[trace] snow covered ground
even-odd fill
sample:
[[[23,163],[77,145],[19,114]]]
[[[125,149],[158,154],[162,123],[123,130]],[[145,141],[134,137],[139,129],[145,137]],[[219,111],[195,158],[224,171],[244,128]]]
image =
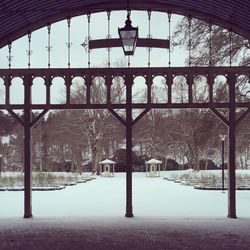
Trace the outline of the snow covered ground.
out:
[[[164,173],[158,178],[146,178],[144,173],[133,173],[133,205],[135,218],[124,218],[125,210],[125,173],[116,173],[114,178],[98,177],[94,180],[74,186],[69,186],[59,191],[33,191],[33,219],[22,219],[23,213],[23,192],[19,191],[15,192],[6,191],[0,193],[0,249],[14,250],[19,249],[31,250],[36,249],[77,249],[102,250],[113,249],[126,250],[131,249],[135,250],[146,249],[174,249],[207,250],[218,249],[225,250],[234,249],[248,250],[250,242],[250,209],[250,191],[237,191],[237,213],[239,220],[227,219],[227,194],[220,191],[205,191],[197,190],[190,186],[185,186],[162,179],[171,173]]]
[[[144,173],[133,173],[133,211],[135,216],[180,217],[227,217],[227,192],[195,190],[193,187],[180,185],[180,184],[168,181],[162,178],[170,173],[162,173],[162,176],[157,178],[146,178]],[[125,177],[125,173],[116,173],[114,178],[108,178],[97,176],[97,178],[89,182],[66,187],[65,189],[57,191],[32,191],[32,197],[33,217],[84,216],[125,216],[125,185],[126,181]],[[23,217],[23,191],[12,192],[6,191],[0,193],[0,217]],[[237,191],[237,217],[250,217],[250,191]]]

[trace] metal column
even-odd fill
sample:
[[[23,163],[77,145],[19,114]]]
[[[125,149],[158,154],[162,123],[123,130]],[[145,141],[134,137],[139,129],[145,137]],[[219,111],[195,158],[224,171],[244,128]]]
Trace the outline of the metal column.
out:
[[[132,115],[132,83],[133,79],[130,76],[126,78],[126,212],[125,216],[128,217],[133,217],[132,200],[132,129],[133,123],[132,125],[133,120]]]
[[[235,89],[236,78],[235,74],[230,73],[228,76],[229,92],[229,119],[228,136],[229,140],[228,147],[229,156],[228,163],[228,217],[231,218],[237,218],[236,213],[236,176],[235,172],[236,166],[236,110]]]
[[[32,179],[31,172],[31,144],[30,146],[31,140],[31,130],[30,126],[31,120],[31,107],[30,109],[31,101],[31,92],[32,80],[31,76],[28,76],[24,78],[24,93],[25,91],[24,98],[24,218],[31,218],[32,216],[32,203],[31,205],[32,196],[31,177]]]

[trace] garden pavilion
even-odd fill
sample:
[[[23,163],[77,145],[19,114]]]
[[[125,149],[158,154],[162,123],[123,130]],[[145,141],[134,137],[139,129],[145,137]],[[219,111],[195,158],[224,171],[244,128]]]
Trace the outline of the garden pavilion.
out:
[[[100,175],[104,176],[105,177],[114,177],[114,168],[116,163],[114,161],[107,159],[104,160],[99,163],[100,165]]]
[[[160,172],[162,163],[163,162],[155,159],[151,159],[145,162],[146,168],[146,176],[149,177],[160,177]]]

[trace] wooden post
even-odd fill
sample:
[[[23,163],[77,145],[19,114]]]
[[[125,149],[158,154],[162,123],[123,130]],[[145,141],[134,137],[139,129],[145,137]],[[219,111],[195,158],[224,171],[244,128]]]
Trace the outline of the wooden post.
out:
[[[228,77],[229,93],[229,119],[228,136],[229,140],[228,147],[229,156],[228,165],[228,217],[231,218],[237,218],[236,213],[236,177],[235,173],[236,165],[236,156],[235,158],[236,152],[236,113],[235,92],[235,88],[236,78],[235,74],[231,73]]]
[[[224,145],[225,141],[226,140],[222,139],[222,151],[221,149],[222,153],[221,151],[222,157],[222,181],[221,179],[222,183],[222,190],[224,193],[224,152],[225,154]]]
[[[31,204],[32,198],[32,184],[31,176],[32,178],[31,171],[31,144],[30,146],[31,140],[31,130],[30,126],[31,118],[31,111],[30,107],[31,103],[31,92],[32,80],[31,76],[29,76],[24,78],[24,131],[24,218],[31,218],[32,216],[32,202]]]
[[[51,83],[52,79],[50,75],[45,78],[46,93],[46,105],[48,105],[49,107],[50,103],[50,94],[51,90],[50,92]]]
[[[132,77],[127,77],[126,80],[126,212],[125,216],[128,217],[133,217],[132,200],[132,125],[133,127],[132,122],[133,121],[132,114],[132,81],[133,81]]]
[[[11,78],[9,75],[5,82],[5,87],[6,91],[5,96],[5,104],[8,105],[10,104],[10,90],[11,82]]]
[[[67,75],[65,79],[66,93],[66,104],[70,104],[71,100],[71,87],[72,83],[71,80],[72,80],[70,76],[71,75]]]

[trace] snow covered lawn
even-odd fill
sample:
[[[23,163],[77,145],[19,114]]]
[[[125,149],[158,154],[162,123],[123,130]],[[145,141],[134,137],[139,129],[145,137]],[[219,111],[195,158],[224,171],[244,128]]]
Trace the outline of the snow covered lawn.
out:
[[[144,173],[133,173],[133,211],[135,216],[163,216],[184,217],[227,217],[227,192],[195,190],[192,186],[186,186],[162,179],[170,173],[162,173],[162,176],[157,178],[146,178]],[[100,216],[125,216],[125,185],[126,181],[125,177],[125,173],[116,173],[114,178],[108,178],[97,176],[97,179],[84,183],[80,183],[74,186],[69,186],[62,190],[56,191],[36,191],[32,192],[32,199],[33,213],[34,217],[39,216]],[[0,217],[23,217],[23,191],[18,191],[14,192],[4,191],[0,193]],[[250,217],[250,191],[237,191],[237,217]]]

